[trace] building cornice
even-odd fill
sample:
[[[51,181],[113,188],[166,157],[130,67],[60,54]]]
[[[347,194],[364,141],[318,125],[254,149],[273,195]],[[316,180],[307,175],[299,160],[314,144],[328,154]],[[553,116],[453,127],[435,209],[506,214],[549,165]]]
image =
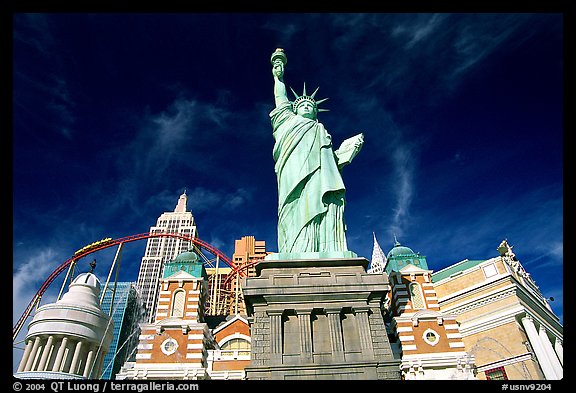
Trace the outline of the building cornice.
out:
[[[459,315],[502,299],[508,297],[516,295],[517,287],[515,284],[511,284],[504,287],[494,289],[494,290],[479,297],[475,297],[471,299],[465,299],[461,302],[454,305],[441,307],[443,311],[456,315]],[[457,298],[451,299],[455,301],[460,298],[473,295],[474,293],[478,293],[482,289],[487,289],[485,288],[474,288],[476,289],[464,294],[460,294]],[[496,285],[489,285],[490,288]]]
[[[533,358],[532,353],[528,352],[511,357],[494,362],[488,363],[477,367],[477,372],[483,372],[487,370],[499,367],[503,367],[517,363],[530,360]]]
[[[447,302],[447,296],[439,300],[441,311],[455,315],[459,315],[511,296],[516,296],[518,300],[518,313],[526,312],[528,309],[532,315],[538,315],[537,320],[543,320],[544,322],[556,336],[561,337],[563,329],[555,315],[537,299],[534,299],[533,293],[520,284],[515,278],[508,273],[502,276],[497,280],[474,286],[470,291],[460,291],[449,301],[456,301],[459,299],[465,299],[463,302],[454,305],[448,306],[441,304]],[[503,282],[505,278],[511,278],[510,284],[503,287],[497,288],[492,291],[470,299],[465,298],[471,296],[489,288],[494,287]],[[496,310],[516,309],[513,306],[507,306]],[[483,319],[487,318],[493,319],[490,315],[488,316],[482,315],[476,318]],[[503,324],[508,322],[500,321]]]
[[[508,306],[497,309],[488,314],[481,315],[477,317],[469,319],[465,321],[460,321],[460,332],[463,337],[472,335],[495,328],[496,327],[517,321],[516,316],[523,314],[527,311],[523,306],[519,304]]]

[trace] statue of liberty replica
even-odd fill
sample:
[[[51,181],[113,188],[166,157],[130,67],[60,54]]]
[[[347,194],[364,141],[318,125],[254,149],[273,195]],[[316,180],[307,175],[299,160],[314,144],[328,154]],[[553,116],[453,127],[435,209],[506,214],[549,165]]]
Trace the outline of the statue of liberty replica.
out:
[[[344,141],[338,150],[333,151],[332,138],[323,125],[317,118],[318,112],[325,111],[317,106],[327,99],[315,100],[318,88],[311,94],[307,95],[305,83],[301,96],[293,91],[295,98],[293,102],[289,101],[285,84],[283,80],[287,57],[282,49],[278,49],[271,55],[272,71],[274,83],[275,108],[270,114],[275,143],[273,151],[278,187],[278,252],[286,258],[301,257],[303,253],[319,253],[320,257],[352,255],[348,251],[346,239],[346,227],[344,218],[345,196],[345,188],[341,174],[342,168],[351,162],[363,145],[363,133]]]
[[[288,99],[283,77],[287,59],[283,49],[276,49],[271,58],[274,85],[275,107],[270,113],[274,142],[273,154],[278,186],[278,253],[271,254],[255,265],[256,276],[246,278],[242,286],[251,332],[251,362],[245,369],[247,380],[324,379],[354,380],[365,379],[400,379],[400,359],[395,357],[388,339],[381,309],[390,287],[387,274],[367,274],[368,260],[348,250],[344,217],[345,189],[341,174],[342,168],[351,162],[361,149],[364,139],[361,133],[344,141],[337,151],[333,149],[331,136],[317,119],[318,105],[324,101],[314,99],[318,89],[308,96],[305,85],[301,95],[296,94],[293,102]]]

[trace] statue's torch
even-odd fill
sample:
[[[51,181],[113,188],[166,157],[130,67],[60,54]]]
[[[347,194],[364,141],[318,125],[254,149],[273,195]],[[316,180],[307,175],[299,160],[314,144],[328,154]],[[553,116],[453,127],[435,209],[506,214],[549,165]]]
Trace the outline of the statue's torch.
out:
[[[285,66],[287,62],[287,58],[282,48],[277,48],[273,54],[271,56],[271,62],[273,66],[277,65],[280,62]]]

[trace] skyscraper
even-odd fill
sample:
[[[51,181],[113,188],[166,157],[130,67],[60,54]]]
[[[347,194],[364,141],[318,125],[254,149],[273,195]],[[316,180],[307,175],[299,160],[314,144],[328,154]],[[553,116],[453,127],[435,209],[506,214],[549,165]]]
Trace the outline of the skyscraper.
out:
[[[161,277],[164,263],[174,259],[178,255],[192,247],[192,242],[178,238],[164,237],[156,237],[148,239],[144,257],[143,256],[137,280],[137,288],[141,297],[146,316],[145,320],[152,323],[156,312],[155,307],[158,296],[158,284]],[[167,233],[177,233],[187,235],[193,238],[198,237],[195,221],[191,212],[187,210],[187,196],[185,191],[179,198],[178,202],[173,212],[164,212],[157,220],[156,226],[150,228],[150,234]]]
[[[247,277],[256,277],[256,272],[254,262],[265,259],[264,258],[267,254],[265,241],[259,240],[255,240],[255,236],[244,236],[240,239],[235,241],[235,250],[233,256],[233,261],[236,266],[246,266],[245,271]],[[245,306],[239,282],[240,273],[236,273],[231,282],[231,299],[229,312],[231,315],[242,314],[246,314]]]
[[[138,325],[142,311],[139,304],[135,287],[134,282],[117,282],[115,292],[112,283],[105,294],[101,305],[102,311],[111,316],[113,320],[113,336],[109,350],[104,359],[102,374],[101,379],[114,379],[115,374],[119,371],[121,367],[128,358],[135,356],[135,348],[138,343],[139,329]]]

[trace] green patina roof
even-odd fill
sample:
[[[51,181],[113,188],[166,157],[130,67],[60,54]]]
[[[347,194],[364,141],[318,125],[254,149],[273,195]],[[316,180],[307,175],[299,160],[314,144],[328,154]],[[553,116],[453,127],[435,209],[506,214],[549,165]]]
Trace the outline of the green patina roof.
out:
[[[432,274],[432,281],[437,282],[444,279],[449,277],[454,274],[464,271],[480,264],[486,260],[469,260],[467,259]]]
[[[408,247],[402,246],[398,243],[388,252],[387,259],[390,259],[395,257],[404,256],[409,256],[416,255],[413,250]]]
[[[424,269],[429,269],[426,261],[426,257],[415,252],[411,248],[401,245],[396,239],[394,246],[387,255],[387,262],[385,271],[389,273],[392,271],[398,271],[402,268],[406,266],[407,264],[411,264],[417,267]]]
[[[202,262],[197,254],[190,250],[179,254],[173,261],[165,262],[164,269],[163,278],[166,278],[180,271],[183,271],[195,277],[200,278],[207,278],[207,274],[204,267]]]

